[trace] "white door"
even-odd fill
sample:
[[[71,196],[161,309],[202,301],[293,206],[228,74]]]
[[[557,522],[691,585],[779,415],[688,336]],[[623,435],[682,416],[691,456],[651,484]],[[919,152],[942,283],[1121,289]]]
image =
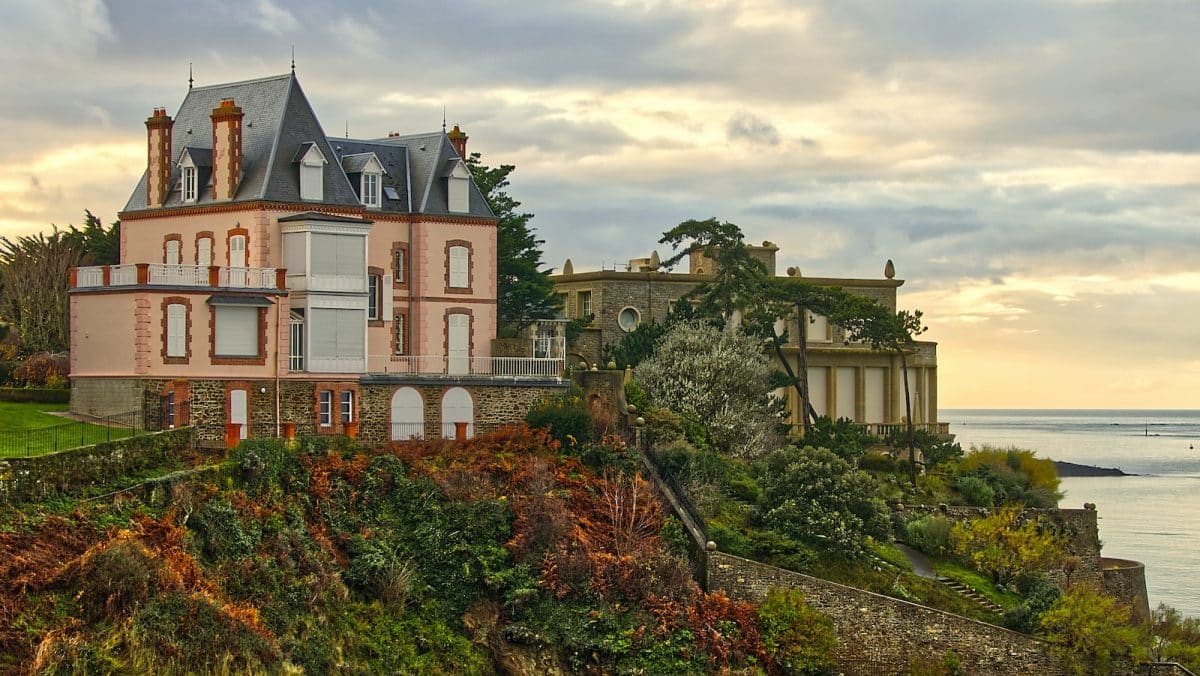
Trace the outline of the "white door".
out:
[[[244,439],[248,437],[248,429],[249,425],[247,403],[247,390],[235,389],[230,391],[229,396],[230,411],[229,422],[233,424],[241,424],[241,438]]]
[[[246,237],[242,235],[236,235],[229,238],[229,277],[231,286],[240,287],[244,287],[248,285],[248,276],[245,269],[247,260],[246,255]]]
[[[463,314],[452,314],[447,317],[448,327],[448,374],[465,374],[469,372],[469,344],[470,316]]]
[[[423,439],[424,431],[424,405],[421,395],[413,387],[402,387],[393,394],[391,401],[391,440]]]

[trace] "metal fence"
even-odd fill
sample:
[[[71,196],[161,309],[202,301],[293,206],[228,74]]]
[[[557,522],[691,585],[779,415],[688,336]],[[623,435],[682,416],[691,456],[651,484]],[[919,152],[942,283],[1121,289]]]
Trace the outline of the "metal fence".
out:
[[[94,422],[72,421],[59,425],[36,429],[0,431],[0,458],[24,457],[38,455],[130,437],[146,431],[146,417],[142,410],[94,419]]]

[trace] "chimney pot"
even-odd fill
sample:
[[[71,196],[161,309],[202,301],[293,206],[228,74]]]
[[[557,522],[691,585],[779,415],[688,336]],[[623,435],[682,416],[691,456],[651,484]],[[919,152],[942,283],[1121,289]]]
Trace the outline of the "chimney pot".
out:
[[[466,144],[468,139],[468,135],[461,131],[460,127],[456,123],[451,131],[447,132],[447,136],[451,144],[459,155],[465,160],[467,156],[466,149]]]
[[[244,114],[241,108],[236,106],[233,98],[221,99],[220,105],[211,112],[212,134],[213,172],[212,179],[214,199],[223,201],[233,199],[236,195],[243,168],[243,150],[242,127]]]
[[[234,99],[230,98],[223,98],[220,102],[220,107],[225,108],[230,108],[234,107],[235,103],[234,104]]]
[[[154,107],[152,116],[146,120],[148,139],[147,185],[146,200],[149,207],[162,207],[169,191],[173,158],[172,147],[172,131],[174,122],[162,107]]]

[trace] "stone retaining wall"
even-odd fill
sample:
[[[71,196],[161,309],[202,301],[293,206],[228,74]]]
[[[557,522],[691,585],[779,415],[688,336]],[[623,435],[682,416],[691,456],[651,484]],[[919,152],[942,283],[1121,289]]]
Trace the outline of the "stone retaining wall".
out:
[[[124,439],[28,458],[14,458],[0,461],[0,501],[17,502],[38,500],[57,495],[74,493],[94,485],[107,483],[138,471],[164,464],[174,455],[191,447],[192,431],[189,427],[168,431],[141,435]]]
[[[1145,579],[1145,568],[1143,563],[1124,559],[1102,558],[1099,560],[1103,582],[1103,588],[1106,593],[1129,605],[1136,620],[1147,620],[1150,615],[1149,602]]]
[[[761,603],[771,587],[786,587],[800,590],[810,605],[830,616],[835,624],[838,640],[836,651],[838,670],[850,676],[907,673],[916,659],[921,664],[940,664],[948,651],[953,650],[965,673],[983,675],[1021,674],[1047,676],[1067,673],[1049,644],[1019,633],[952,614],[774,567],[720,552],[709,553],[708,578],[710,589],[723,591],[732,598]]]

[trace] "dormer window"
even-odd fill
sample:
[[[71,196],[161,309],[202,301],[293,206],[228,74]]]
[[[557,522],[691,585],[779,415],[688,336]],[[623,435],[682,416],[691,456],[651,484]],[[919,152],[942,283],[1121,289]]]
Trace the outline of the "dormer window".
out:
[[[360,193],[362,197],[362,202],[365,206],[377,208],[381,206],[380,197],[380,193],[381,173],[364,172],[361,176],[361,188]]]
[[[195,204],[198,200],[200,187],[211,172],[211,150],[202,148],[186,147],[182,152],[178,164],[180,171],[180,199],[185,204]]]
[[[470,211],[469,202],[469,191],[470,171],[462,160],[456,160],[447,175],[447,205],[448,211],[456,213],[466,213]]]
[[[373,152],[346,155],[342,159],[342,167],[348,177],[353,181],[357,180],[359,189],[358,193],[361,204],[369,208],[380,208],[382,204],[382,177],[385,172],[379,159]]]
[[[328,162],[318,146],[312,142],[302,143],[293,160],[299,165],[300,199],[307,201],[323,201],[324,165]]]

